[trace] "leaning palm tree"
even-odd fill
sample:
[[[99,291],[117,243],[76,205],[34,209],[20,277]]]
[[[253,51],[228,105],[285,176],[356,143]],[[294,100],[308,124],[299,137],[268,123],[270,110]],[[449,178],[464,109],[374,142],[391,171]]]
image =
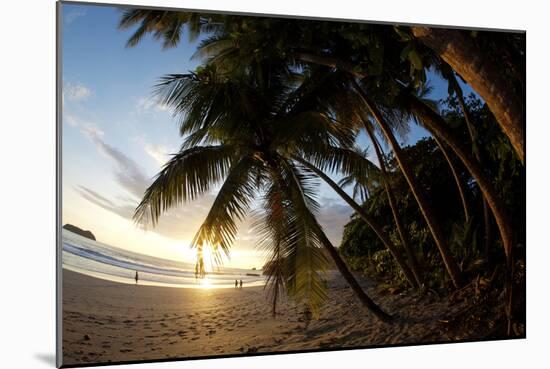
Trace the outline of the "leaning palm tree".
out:
[[[497,66],[484,49],[477,44],[475,39],[466,31],[440,28],[420,27],[412,27],[411,31],[415,38],[433,50],[476,90],[487,104],[504,132],[510,141],[522,163],[524,162],[525,151],[524,132],[524,106],[521,94],[514,86],[508,73],[503,74],[501,69]],[[519,37],[511,37],[510,43],[520,42],[525,38]],[[515,76],[524,81],[524,75],[520,70]],[[521,54],[522,50],[513,50],[510,44],[504,49],[510,49]],[[519,38],[520,41],[515,41],[514,38]],[[517,57],[524,57],[524,54]]]
[[[337,78],[327,78],[332,81],[331,89],[345,92],[342,96],[349,97],[349,91],[355,91],[359,98],[342,102],[341,100],[336,102],[334,113],[344,115],[341,119],[351,125],[355,124],[350,117],[354,113],[353,102],[360,101],[359,105],[364,105],[369,113],[380,127],[391,147],[415,198],[441,255],[448,273],[455,287],[459,287],[463,283],[460,270],[449,248],[441,226],[424,192],[420,187],[412,174],[409,163],[402,155],[402,151],[394,135],[391,124],[380,112],[379,108],[370,95],[365,94],[359,82],[349,76],[350,71],[355,75],[362,73],[348,63],[339,62],[337,58],[331,57],[325,57],[315,58],[316,54],[300,52],[286,53],[276,47],[273,49],[266,45],[265,40],[255,33],[251,36],[247,33],[237,33],[237,36],[227,32],[220,32],[200,43],[197,55],[207,59],[208,65],[213,65],[224,70],[244,69],[248,66],[255,66],[262,57],[270,59],[282,58],[291,65],[299,64],[307,73],[311,64],[324,67],[326,72],[334,68],[341,69],[343,73],[339,73]],[[377,90],[379,96],[387,91]],[[321,47],[315,44],[307,46],[314,47]],[[280,26],[276,21],[274,27]],[[391,73],[385,72],[390,77]],[[329,28],[328,32],[334,32]],[[405,265],[402,269],[408,269]],[[388,244],[389,248],[393,247]]]
[[[161,214],[170,208],[197,198],[222,183],[210,210],[191,243],[198,253],[196,268],[197,275],[204,275],[205,269],[202,253],[205,247],[210,247],[217,262],[221,262],[224,254],[228,255],[237,232],[237,222],[252,211],[252,204],[259,196],[262,208],[259,224],[260,244],[268,253],[267,274],[274,309],[281,291],[285,290],[294,298],[305,301],[313,312],[317,312],[326,295],[324,284],[326,263],[325,250],[362,303],[377,317],[386,322],[392,318],[375,304],[359,285],[324,233],[315,216],[319,206],[314,189],[315,178],[310,171],[296,165],[291,156],[306,147],[316,150],[336,144],[350,145],[355,134],[347,128],[334,125],[326,116],[317,112],[297,109],[296,88],[292,88],[293,72],[272,66],[269,73],[259,74],[255,71],[234,75],[218,74],[215,67],[206,67],[195,73],[168,76],[160,83],[158,92],[165,104],[172,107],[181,117],[180,132],[186,137],[180,151],[167,163],[147,190],[135,213],[136,221],[156,223]]]
[[[317,167],[310,167],[309,169],[316,172],[339,196],[353,208],[375,233],[393,257],[409,283],[414,287],[418,287],[414,273],[379,223],[351,198],[331,179],[322,172],[326,170],[346,175],[353,172],[355,178],[361,178],[373,171],[375,166],[355,151],[325,145],[322,141],[309,141],[305,144],[297,148],[303,157],[314,162]],[[325,75],[313,74],[299,78],[299,86],[289,96],[282,109],[286,111],[288,116],[302,110],[320,113],[331,122],[327,129],[338,131],[345,130],[354,130],[355,126],[347,123],[343,124],[341,120],[347,121],[351,116],[336,108],[346,101],[340,101],[346,96],[348,86],[341,83],[334,85],[341,80],[339,74],[328,73],[324,70]],[[302,127],[293,119],[286,120],[287,124],[283,142],[302,139]],[[267,68],[259,63],[253,63],[251,68],[255,68],[256,72],[263,73]],[[207,68],[218,69],[218,64],[207,64]],[[275,86],[271,82],[267,84],[272,90]],[[227,70],[226,62],[222,69]],[[237,68],[230,68],[235,72]],[[316,130],[322,126],[315,126]],[[353,113],[353,108],[348,110]],[[295,155],[292,159],[297,160]]]
[[[255,65],[261,57],[278,58],[282,56],[293,64],[297,64],[307,69],[310,64],[321,65],[351,73],[355,76],[365,77],[361,68],[346,61],[337,55],[353,53],[362,50],[371,58],[369,65],[382,65],[380,53],[372,51],[380,46],[376,43],[383,39],[394,44],[397,38],[395,33],[393,38],[387,36],[388,32],[376,32],[368,27],[356,28],[349,26],[349,31],[361,37],[348,39],[341,36],[341,29],[319,24],[310,23],[306,27],[284,21],[274,21],[266,25],[261,22],[255,22],[255,27],[266,32],[245,32],[245,25],[250,30],[249,20],[234,23],[234,27],[241,32],[220,31],[201,42],[197,55],[207,59],[208,63],[227,70]],[[417,184],[394,136],[389,123],[380,113],[377,105],[355,81],[354,86],[370,114],[381,128],[392,149],[422,213],[442,257],[448,273],[456,287],[461,286],[462,282],[460,270],[450,251],[440,225],[424,192]],[[329,42],[313,34],[311,30],[330,39],[339,39],[340,45],[335,56]],[[271,34],[295,35],[299,36],[286,36],[286,39],[273,42]],[[285,27],[299,28],[303,32],[288,32]],[[387,71],[377,71],[378,75],[382,72],[391,79],[396,77]],[[309,39],[306,44],[302,43],[303,38]],[[371,32],[371,38],[363,37]],[[276,28],[281,32],[273,32]],[[391,72],[399,69],[394,67]],[[359,60],[365,57],[360,55]]]
[[[410,244],[408,235],[398,211],[396,198],[391,184],[389,180],[384,156],[381,148],[372,126],[369,122],[365,122],[365,129],[375,149],[375,152],[380,166],[380,170],[384,187],[396,226],[401,242],[409,260],[418,287],[423,285],[423,277],[422,277],[419,264],[415,254]]]

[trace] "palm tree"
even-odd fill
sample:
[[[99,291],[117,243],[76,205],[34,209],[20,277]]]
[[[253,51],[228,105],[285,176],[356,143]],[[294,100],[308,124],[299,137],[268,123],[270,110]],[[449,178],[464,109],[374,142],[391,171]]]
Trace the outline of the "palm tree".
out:
[[[200,45],[196,55],[204,57],[210,56],[208,65],[215,66],[218,70],[232,71],[240,65],[251,65],[256,68],[262,68],[260,66],[262,58],[251,54],[253,57],[248,56],[249,62],[245,63],[241,63],[241,58],[242,52],[239,48],[235,47],[235,42],[225,32],[217,36],[215,35],[203,41]],[[385,235],[380,227],[376,225],[377,233],[388,250],[394,250],[390,252],[394,257],[412,286],[418,286],[408,266],[404,260],[395,249],[389,238]],[[148,18],[145,17],[142,25],[143,29],[154,28],[154,26],[148,25]],[[369,217],[368,225],[374,225],[377,223]],[[247,37],[248,33],[242,33],[240,37]],[[243,41],[240,45],[247,45]],[[259,69],[258,74],[263,72]]]
[[[513,245],[513,229],[510,224],[506,208],[494,186],[476,159],[472,155],[449,130],[445,129],[446,123],[443,118],[432,109],[414,97],[409,94],[405,94],[403,99],[410,104],[410,108],[419,118],[427,129],[433,134],[445,142],[461,160],[469,172],[476,181],[495,217],[499,229],[508,263],[511,264],[511,256]]]
[[[249,42],[260,33],[249,37],[254,27],[271,27],[268,38],[273,36],[286,38],[282,43],[271,41],[263,45],[277,46],[278,51],[297,61],[330,66],[342,70],[352,71],[366,77],[357,64],[342,58],[322,54],[311,50],[323,50],[337,38],[340,44],[347,43],[354,46],[346,51],[360,55],[351,59],[360,60],[374,49],[365,49],[365,31],[369,26],[347,24],[346,32],[355,35],[347,38],[339,36],[343,28],[320,25],[309,21],[305,27],[291,23],[286,20],[274,20],[267,26],[250,18],[233,15],[224,15],[160,11],[138,9],[125,11],[119,25],[122,29],[140,24],[128,42],[129,47],[137,44],[144,34],[150,32],[158,39],[162,38],[164,47],[173,47],[178,43],[184,25],[188,25],[190,36],[195,37],[200,33],[220,33],[227,28],[235,29],[238,37],[247,37]],[[454,69],[486,101],[501,127],[510,140],[522,163],[524,159],[524,109],[520,94],[489,60],[489,58],[465,31],[417,26],[409,28],[412,35],[434,51]],[[229,49],[235,46],[235,40],[213,36],[208,42],[208,50],[216,49],[227,58]],[[521,50],[507,59],[515,59],[508,63],[511,74],[523,87],[524,81],[524,72],[516,67],[513,61],[524,57]],[[503,43],[495,46],[504,54],[510,54],[512,49],[520,42],[517,38]],[[387,36],[388,32],[385,28],[377,36],[398,45],[398,40]],[[418,65],[420,69],[425,68],[415,49],[413,63]],[[374,50],[375,60],[369,60],[370,65],[381,63],[376,59],[380,52]],[[396,29],[401,36],[409,32],[403,32],[404,26]],[[311,44],[323,39],[324,35],[324,46]],[[264,39],[255,39],[256,45],[261,45]],[[374,47],[379,49],[379,45],[374,41]],[[293,27],[294,32],[286,32]],[[249,51],[257,50],[254,46]],[[255,54],[248,52],[248,56]]]
[[[205,15],[199,19],[197,30],[212,34],[208,39],[203,40],[197,56],[204,57],[208,65],[215,65],[226,71],[231,71],[237,65],[239,69],[256,68],[258,73],[262,73],[260,68],[267,65],[261,62],[267,60],[285,61],[289,67],[301,72],[308,72],[312,66],[325,66],[327,71],[342,71],[360,81],[359,87],[365,87],[369,94],[357,89],[358,95],[373,101],[365,101],[367,109],[380,125],[396,156],[400,150],[390,126],[391,120],[384,115],[384,93],[394,97],[391,108],[410,112],[416,116],[422,124],[439,142],[444,150],[447,145],[462,162],[479,186],[495,218],[503,242],[507,263],[511,266],[513,237],[506,208],[492,182],[470,153],[470,148],[465,148],[439,114],[418,98],[409,86],[419,86],[428,66],[416,50],[408,53],[412,68],[404,68],[401,58],[404,50],[397,37],[392,36],[387,27],[379,31],[367,25],[341,25],[337,27],[312,21],[300,23],[280,19],[269,22],[257,21],[253,18],[231,16],[232,23],[225,16],[213,22]],[[523,106],[517,98],[519,87],[509,88],[502,76],[495,76],[496,66],[490,63],[481,65],[477,62],[486,58],[468,58],[472,56],[483,56],[477,45],[458,31],[441,36],[438,32],[446,30],[427,29],[423,35],[413,28],[411,32],[440,56],[485,99],[503,130],[509,138],[519,157],[523,160]],[[437,221],[420,189],[416,186],[413,191],[455,285],[460,285],[460,272],[449,251]],[[169,41],[168,46],[174,46],[178,41],[170,35],[178,32],[161,33],[160,29],[175,30],[175,26],[141,15],[142,25],[150,24],[154,27],[145,27],[143,32],[153,32],[156,37]],[[464,45],[469,52],[463,52],[456,47],[452,48],[458,57],[452,58],[446,50],[430,42],[445,42],[457,40],[459,36],[463,38],[455,45]],[[521,79],[522,71],[515,67],[511,68],[515,80]],[[410,186],[414,188],[414,177],[404,174]],[[468,67],[469,71],[460,70],[457,61]],[[380,91],[372,91],[377,84],[383,85]],[[406,162],[406,158],[398,161],[402,169]],[[350,119],[349,124],[354,127],[357,123]],[[334,110],[334,114],[346,114]],[[255,29],[266,32],[251,32]],[[380,43],[385,51],[380,52]]]
[[[484,172],[467,151],[453,135],[445,123],[444,119],[408,90],[398,86],[398,90],[402,89],[399,100],[396,104],[412,112],[421,121],[423,125],[431,134],[447,144],[460,159],[478,184],[492,211],[497,223],[507,259],[507,264],[511,265],[511,254],[513,242],[513,233],[504,203],[499,197],[492,183]],[[415,183],[414,179],[409,171],[409,185],[416,186],[416,193],[420,195],[420,200],[415,196],[418,202],[422,202],[421,208],[427,206],[428,212],[423,211],[424,217],[430,218],[432,235],[435,231],[434,239],[439,238],[436,242],[444,260],[449,274],[453,280],[454,285],[458,287],[461,283],[459,270],[448,249],[433,214],[430,210],[430,206]],[[332,56],[319,56],[315,54],[309,53],[303,58],[309,62],[335,68],[351,68],[350,64]],[[384,132],[387,136],[388,141],[393,142],[392,148],[398,148],[398,144],[395,138],[391,139],[392,133],[390,127],[380,114],[377,115],[381,118],[379,122],[386,123]],[[364,80],[368,75],[356,68],[343,69],[351,75]],[[368,98],[367,94],[362,93],[361,87],[355,82],[359,95],[363,98]],[[377,108],[373,102],[367,103],[368,99],[364,104],[370,108]],[[406,161],[400,161],[406,165]]]
[[[398,213],[397,204],[394,192],[389,181],[389,180],[384,157],[378,141],[373,130],[373,128],[369,123],[365,122],[365,129],[374,147],[377,158],[379,162],[382,179],[387,197],[401,242],[409,260],[417,285],[422,287],[423,283],[423,279],[421,273],[419,264],[415,254],[409,242],[409,239],[403,223]]]
[[[147,33],[151,33],[156,40],[162,40],[163,48],[171,48],[177,46],[181,40],[181,36],[184,30],[188,32],[190,40],[195,40],[203,31],[212,31],[223,26],[224,15],[206,14],[194,12],[177,12],[165,10],[139,9],[127,9],[123,11],[119,24],[119,29],[128,29],[137,26],[131,37],[128,40],[126,46],[131,47],[136,46]]]
[[[357,82],[353,80],[353,85],[356,91],[359,95],[384,134],[391,148],[405,178],[420,208],[422,214],[428,226],[441,255],[448,273],[451,278],[454,285],[457,288],[461,287],[463,282],[461,276],[461,272],[452,255],[431,205],[423,191],[418,185],[409,164],[403,154],[400,146],[396,139],[390,126],[383,116],[380,110]]]
[[[441,141],[436,137],[433,138],[436,143],[447,163],[457,188],[462,205],[466,224],[470,219],[470,214],[467,200],[466,196],[466,192],[459,174],[457,169],[447,149]]]
[[[444,261],[445,265],[454,285],[458,288],[462,283],[458,266],[454,260],[444,237],[440,226],[423,191],[419,187],[406,161],[401,154],[401,150],[394,136],[389,124],[384,120],[375,119],[379,125],[384,124],[383,132],[390,143],[400,166],[404,173],[408,183],[421,209],[421,211],[427,223]],[[225,68],[230,64],[230,68],[236,68],[235,63],[240,63],[246,65],[241,58],[236,58],[235,55],[239,47],[234,44],[227,45],[224,41],[223,35],[212,39],[202,44],[203,48],[211,47],[214,44],[222,43],[224,49],[216,51],[219,53],[211,56],[210,62],[214,61],[215,65],[219,65]],[[365,104],[369,108],[370,112],[374,117],[373,104]],[[322,66],[335,67],[339,67],[339,63],[335,63],[334,65],[330,64]],[[327,60],[312,60],[316,63],[325,63]],[[365,103],[371,99],[365,100],[364,94],[359,94]],[[350,110],[350,103],[348,100],[345,110]],[[233,56],[228,60],[222,56],[231,55]],[[393,246],[386,244],[388,249]],[[392,252],[393,257],[398,254]],[[405,270],[409,267],[401,267]],[[413,286],[417,283],[413,281]],[[381,118],[380,114],[377,118]]]
[[[482,49],[476,45],[472,38],[464,31],[441,28],[419,27],[412,27],[411,31],[416,38],[433,50],[444,60],[482,97],[489,107],[503,131],[509,139],[522,163],[524,162],[525,151],[524,132],[524,107],[522,97],[511,85],[507,75],[494,65]]]
[[[296,98],[297,88],[291,88],[294,74],[287,69],[271,65],[270,73],[259,73],[255,70],[232,75],[220,74],[211,66],[190,74],[166,76],[159,85],[158,92],[164,103],[182,117],[180,131],[186,137],[181,150],[167,163],[147,190],[135,214],[136,220],[156,222],[159,216],[170,208],[201,196],[223,180],[213,205],[193,240],[193,245],[198,250],[197,273],[203,276],[205,272],[202,251],[204,247],[211,247],[217,261],[222,261],[222,253],[228,254],[237,231],[236,222],[251,211],[251,204],[261,194],[263,214],[259,223],[260,244],[268,253],[267,269],[272,300],[274,307],[283,288],[296,299],[306,301],[313,312],[317,312],[326,295],[324,286],[326,262],[322,248],[326,251],[363,305],[382,321],[390,321],[391,317],[372,301],[360,286],[322,230],[315,217],[318,207],[314,185],[315,178],[310,172],[296,166],[290,156],[299,153],[306,147],[315,152],[336,143],[349,145],[355,134],[347,128],[334,125],[327,117],[317,112],[300,110]]]
[[[353,79],[352,83],[369,112],[381,127],[384,134],[389,142],[403,172],[425,219],[443,259],[447,270],[456,288],[462,285],[459,268],[450,251],[438,221],[425,195],[417,184],[406,160],[401,153],[401,149],[394,136],[390,126],[381,114],[377,114],[373,109],[378,109],[370,99],[363,93],[362,89]],[[202,49],[214,52],[209,57],[208,62],[229,70],[255,63],[260,54],[255,44],[247,44],[248,38],[244,35],[236,41],[232,35],[220,34],[207,40],[200,45],[198,54]],[[292,64],[297,60],[303,63],[311,63],[331,68],[337,68],[354,75],[364,77],[361,71],[338,58],[330,56],[321,56],[305,52],[293,52],[288,55],[282,52],[282,57],[289,59]],[[281,52],[264,50],[264,55],[281,57]],[[349,100],[343,110],[349,110],[354,111]],[[252,54],[245,51],[253,48],[256,52]],[[349,82],[344,82],[345,88],[349,89]],[[252,42],[259,42],[255,38]],[[344,76],[344,80],[350,79]],[[261,45],[265,49],[266,45]],[[345,96],[350,96],[347,92]]]
[[[472,153],[482,166],[483,164],[479,149],[477,144],[476,131],[473,121],[465,100],[463,91],[452,68],[448,64],[443,61],[440,61],[438,68],[445,80],[447,80],[450,94],[454,93],[463,116],[471,143],[472,147]],[[483,196],[482,201],[484,224],[485,254],[487,261],[489,261],[489,250],[491,242],[491,217],[486,199]]]

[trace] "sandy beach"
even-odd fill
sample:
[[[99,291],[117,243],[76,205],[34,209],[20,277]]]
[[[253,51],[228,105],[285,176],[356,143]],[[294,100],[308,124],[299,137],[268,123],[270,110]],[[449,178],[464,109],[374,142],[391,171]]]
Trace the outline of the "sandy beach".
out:
[[[273,318],[262,286],[239,289],[189,289],[122,284],[94,278],[64,269],[63,280],[63,365],[224,355],[264,352],[279,352],[299,350],[415,343],[483,338],[487,332],[478,326],[479,333],[460,330],[461,334],[454,333],[450,323],[453,317],[464,309],[464,302],[450,302],[431,295],[395,294],[383,293],[362,280],[363,285],[375,300],[390,312],[400,312],[397,322],[389,325],[381,323],[361,307],[341,277],[335,273],[329,284],[329,299],[318,319],[307,322],[300,306],[287,302],[280,305],[279,314]]]

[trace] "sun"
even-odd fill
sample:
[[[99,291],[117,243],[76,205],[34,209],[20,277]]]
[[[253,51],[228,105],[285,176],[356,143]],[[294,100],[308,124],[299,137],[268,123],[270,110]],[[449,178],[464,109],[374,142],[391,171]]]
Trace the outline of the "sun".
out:
[[[200,287],[206,289],[211,288],[212,286],[212,284],[209,278],[207,277],[205,277],[200,280]]]

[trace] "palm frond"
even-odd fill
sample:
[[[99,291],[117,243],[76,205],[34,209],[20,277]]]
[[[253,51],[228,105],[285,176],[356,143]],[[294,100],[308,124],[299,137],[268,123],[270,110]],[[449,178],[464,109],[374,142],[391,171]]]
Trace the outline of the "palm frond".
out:
[[[246,155],[232,165],[224,182],[217,194],[208,214],[196,234],[191,244],[199,250],[198,254],[197,271],[200,276],[204,276],[205,272],[204,265],[202,258],[202,250],[204,246],[211,247],[216,264],[221,265],[223,260],[221,252],[228,256],[231,247],[237,232],[237,221],[242,221],[249,208],[255,194],[256,188],[252,169],[256,164],[254,157]]]
[[[191,60],[195,60],[200,59],[202,60],[213,59],[221,55],[226,55],[228,52],[235,51],[236,45],[234,41],[228,38],[217,36],[212,36],[205,39],[197,46],[195,53],[191,56]]]
[[[288,213],[292,210],[289,207],[289,202],[286,198],[284,193],[278,182],[271,181],[263,197],[262,204],[262,211],[257,214],[252,229],[259,239],[256,247],[261,250],[266,254],[266,261],[263,268],[263,274],[267,276],[264,288],[268,291],[267,298],[271,301],[272,313],[275,317],[278,303],[285,292],[286,284],[286,279],[289,272],[287,261],[288,244],[285,243],[286,233],[290,228]]]
[[[321,240],[320,227],[313,214],[318,210],[318,205],[314,197],[315,193],[312,189],[313,176],[309,173],[300,170],[289,161],[281,160],[283,176],[285,183],[284,187],[291,202],[292,211],[289,215],[289,224],[293,226],[288,229],[285,238],[287,249],[287,261],[289,268],[286,283],[287,289],[291,297],[298,301],[304,301],[315,316],[318,316],[320,307],[327,298],[326,285],[326,270],[328,263],[326,256],[322,249],[323,245]]]
[[[352,176],[356,178],[372,176],[379,177],[379,168],[366,157],[366,152],[362,151],[356,147],[352,148],[348,148],[331,146],[325,146],[320,150],[312,151],[307,148],[301,151],[301,158],[308,161],[321,170],[325,172],[339,173],[345,176]]]
[[[184,150],[174,155],[165,165],[145,192],[142,200],[135,210],[134,221],[145,224],[151,221],[153,225],[157,224],[159,216],[169,209],[195,199],[208,191],[225,177],[237,153],[236,148],[228,145],[197,147]]]

